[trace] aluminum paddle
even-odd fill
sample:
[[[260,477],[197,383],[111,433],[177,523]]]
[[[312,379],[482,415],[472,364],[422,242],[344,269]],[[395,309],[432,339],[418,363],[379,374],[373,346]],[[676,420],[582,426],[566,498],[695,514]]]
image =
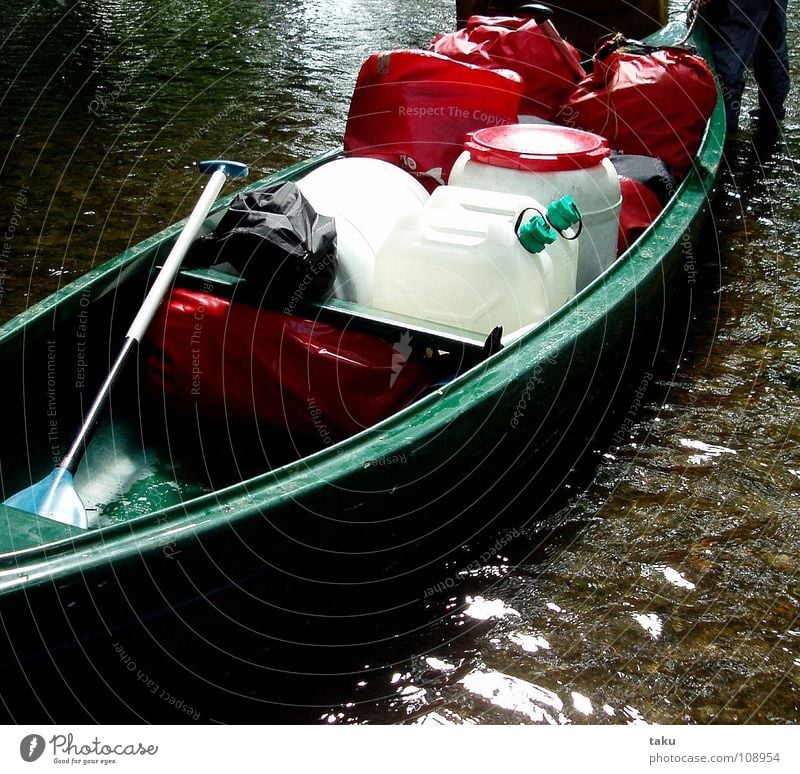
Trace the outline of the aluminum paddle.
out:
[[[73,477],[107,403],[111,389],[133,350],[137,347],[179,270],[185,255],[200,229],[225,182],[227,177],[245,177],[250,172],[245,164],[223,160],[210,160],[199,163],[200,171],[211,176],[207,186],[200,197],[130,326],[119,354],[97,395],[70,449],[54,470],[42,480],[7,499],[4,504],[74,527],[88,529],[91,525],[88,513],[75,488]]]

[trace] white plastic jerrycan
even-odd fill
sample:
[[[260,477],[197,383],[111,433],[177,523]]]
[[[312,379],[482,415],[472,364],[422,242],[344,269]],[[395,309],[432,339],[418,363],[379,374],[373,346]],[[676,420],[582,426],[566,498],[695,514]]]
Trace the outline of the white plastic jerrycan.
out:
[[[507,334],[542,320],[575,294],[578,244],[558,236],[544,219],[548,209],[531,197],[447,186],[435,190],[424,209],[400,218],[376,257],[372,304],[376,308],[437,322],[487,335],[499,324]]]

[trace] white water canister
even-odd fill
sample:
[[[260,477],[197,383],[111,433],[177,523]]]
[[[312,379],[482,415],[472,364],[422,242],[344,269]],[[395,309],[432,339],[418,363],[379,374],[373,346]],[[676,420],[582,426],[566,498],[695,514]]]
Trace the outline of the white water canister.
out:
[[[541,252],[531,253],[520,243],[515,230],[521,215],[540,218],[546,208],[531,197],[447,186],[435,190],[425,208],[400,219],[376,257],[372,305],[379,309],[432,321],[487,335],[499,324],[506,335],[542,320],[574,294],[578,244],[561,238]]]
[[[484,216],[497,216],[514,225],[521,212],[526,216],[546,213],[546,207],[530,197],[448,185],[438,188],[430,198],[427,206],[458,211],[466,218],[475,212]],[[541,274],[548,300],[548,314],[552,313],[575,295],[578,256],[576,244],[570,244],[568,239],[559,238],[543,252],[533,254],[528,252],[527,259],[535,264]]]
[[[427,202],[429,195],[423,186],[410,174],[390,163],[370,158],[341,158],[325,164],[313,170],[297,182],[297,186],[318,213],[333,217],[336,223],[338,270],[332,293],[334,298],[366,305],[371,300],[375,257],[399,217],[416,212]]]
[[[479,130],[469,135],[463,152],[452,169],[449,180],[452,185],[525,194],[545,203],[566,195],[573,197],[581,212],[584,227],[579,239],[577,290],[581,290],[616,260],[619,213],[622,202],[618,177],[609,159],[611,151],[605,138],[588,132],[554,125],[538,124],[516,124]]]

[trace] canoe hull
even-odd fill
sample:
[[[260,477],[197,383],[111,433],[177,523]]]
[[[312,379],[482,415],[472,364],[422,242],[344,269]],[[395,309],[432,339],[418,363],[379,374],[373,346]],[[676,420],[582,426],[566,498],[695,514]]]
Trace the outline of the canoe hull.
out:
[[[250,657],[268,644],[278,651],[287,640],[333,646],[354,615],[381,618],[389,610],[412,607],[425,613],[425,597],[447,586],[448,574],[464,564],[463,545],[489,545],[483,565],[495,560],[491,548],[509,531],[553,511],[565,472],[591,444],[617,401],[623,402],[660,345],[665,312],[674,297],[677,277],[693,282],[693,241],[706,213],[724,138],[724,115],[719,103],[696,165],[656,223],[619,262],[540,328],[416,405],[332,448],[258,476],[227,480],[228,486],[198,497],[166,487],[162,508],[86,534],[6,508],[7,533],[0,536],[0,611],[7,648],[0,647],[0,673],[35,703],[41,692],[56,695],[59,707],[79,703],[65,674],[89,681],[116,674],[119,691],[137,693],[128,664],[158,663],[162,641],[186,675]],[[127,317],[119,308],[143,295],[148,271],[167,252],[177,227],[123,254],[0,329],[0,357],[5,368],[24,375],[9,411],[9,430],[0,461],[7,495],[26,478],[44,475],[52,463],[49,389],[30,391],[26,386],[56,379],[51,363],[69,363],[57,394],[59,439],[79,423],[84,394],[102,377],[103,364]],[[93,323],[92,370],[78,378],[79,358],[73,357],[86,311]],[[135,374],[121,393],[112,398],[111,415],[140,415]],[[242,448],[236,442],[207,438],[208,446],[229,444],[234,464]],[[183,429],[164,427],[169,447],[182,440]],[[110,691],[101,687],[97,698],[84,706],[100,707]],[[665,30],[663,41],[677,40],[683,29]],[[20,448],[40,470],[19,463]],[[283,174],[288,179],[310,169],[302,165]],[[30,685],[35,664],[42,684]]]
[[[641,283],[625,306],[587,328],[571,348],[547,360],[547,371],[534,369],[512,381],[491,404],[471,407],[446,428],[421,436],[389,457],[363,460],[359,466],[344,465],[321,486],[313,480],[306,491],[292,490],[267,505],[256,495],[246,515],[237,507],[227,521],[214,514],[176,532],[168,520],[145,539],[131,529],[130,547],[120,541],[79,565],[66,545],[62,557],[52,556],[41,583],[21,583],[18,593],[5,593],[2,612],[12,649],[1,652],[26,654],[22,669],[11,659],[0,665],[6,680],[28,681],[33,672],[46,683],[32,695],[60,695],[50,705],[70,707],[72,674],[86,682],[98,671],[122,693],[140,688],[120,660],[119,644],[140,669],[157,669],[160,642],[166,642],[184,677],[172,676],[174,686],[215,665],[252,659],[267,643],[288,639],[330,645],[343,635],[338,617],[385,617],[384,610],[416,604],[424,617],[426,596],[445,590],[454,564],[461,567],[557,507],[564,475],[608,420],[607,412],[616,405],[625,413],[636,381],[654,356],[668,295],[674,299],[685,256],[680,248],[666,256],[657,275]],[[124,723],[129,705],[119,705],[117,717]],[[619,370],[621,356],[630,367],[627,375]],[[307,616],[321,616],[310,630]],[[497,562],[493,551],[481,564]],[[165,718],[174,720],[171,707],[164,708]],[[99,687],[99,694],[107,701],[108,688]],[[464,545],[472,545],[476,554],[466,554]],[[84,711],[99,705],[84,701]],[[385,631],[398,625],[390,619]],[[288,599],[290,611],[281,613]]]

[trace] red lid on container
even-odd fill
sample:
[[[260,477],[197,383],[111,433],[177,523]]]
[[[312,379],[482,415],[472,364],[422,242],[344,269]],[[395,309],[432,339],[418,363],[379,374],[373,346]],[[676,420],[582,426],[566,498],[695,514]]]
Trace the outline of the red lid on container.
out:
[[[486,128],[470,133],[465,144],[473,161],[500,167],[537,172],[565,171],[591,168],[601,163],[611,153],[606,139],[601,136],[580,130],[559,126],[543,124],[514,124]]]

